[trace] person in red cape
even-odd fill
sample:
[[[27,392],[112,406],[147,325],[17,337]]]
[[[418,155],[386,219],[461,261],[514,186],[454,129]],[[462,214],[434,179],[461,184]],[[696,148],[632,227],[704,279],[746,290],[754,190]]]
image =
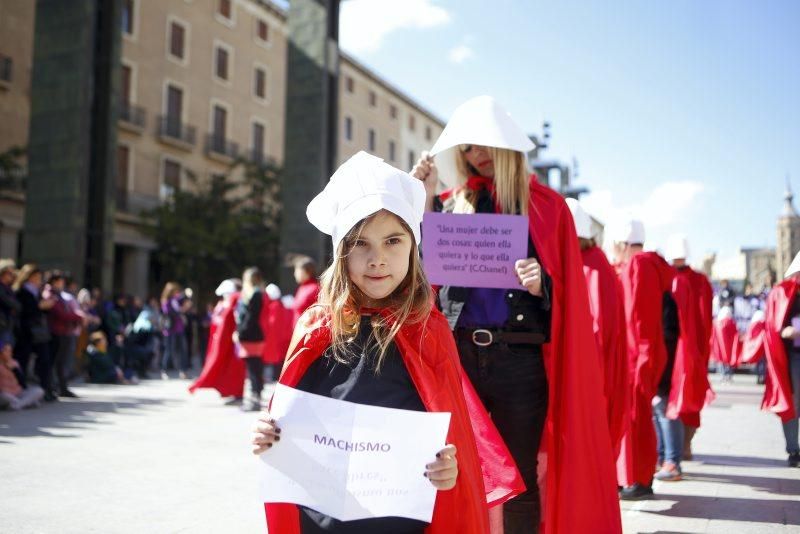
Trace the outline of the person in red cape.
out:
[[[292,306],[293,312],[293,318],[292,327],[296,323],[300,316],[311,306],[317,302],[320,289],[320,285],[316,277],[317,269],[316,264],[312,258],[305,256],[299,256],[293,260],[294,270],[293,272],[295,280],[298,285],[294,297]]]
[[[740,357],[741,345],[738,329],[735,321],[733,317],[733,310],[728,306],[723,306],[720,310],[714,322],[710,343],[711,359],[719,363],[722,367],[723,381],[728,382],[732,380],[734,369],[738,366]]]
[[[800,466],[800,443],[798,439],[798,417],[800,413],[800,299],[797,298],[800,285],[800,252],[794,259],[785,275],[785,279],[774,287],[768,294],[765,315],[764,346],[767,365],[765,381],[765,390],[761,408],[776,414],[781,419],[788,455],[788,464],[791,468]]]
[[[438,290],[438,302],[455,336],[462,366],[509,448],[522,475],[527,491],[504,504],[501,517],[492,524],[493,531],[508,533],[621,532],[619,505],[616,497],[613,456],[606,415],[601,362],[595,342],[581,257],[572,217],[563,198],[528,172],[526,154],[532,147],[532,142],[493,98],[482,95],[459,105],[431,151],[436,160],[425,154],[411,172],[425,183],[427,196],[426,209],[463,214],[480,213],[520,214],[528,217],[528,255],[511,264],[521,285],[511,288],[471,288],[444,286]],[[450,188],[437,196],[439,178]],[[537,471],[544,472],[540,483]]]
[[[590,217],[577,200],[569,198],[566,201],[572,213],[580,246],[592,317],[595,337],[602,365],[606,410],[614,457],[619,455],[622,438],[630,421],[626,416],[629,406],[628,370],[623,295],[622,286],[615,269],[609,262],[605,254],[595,241]]]
[[[744,337],[740,360],[744,364],[757,364],[763,360],[766,354],[764,345],[765,343],[765,331],[766,327],[765,314],[763,310],[757,310],[752,316]]]
[[[680,327],[680,337],[678,349],[682,361],[675,367],[668,409],[672,415],[678,414],[684,426],[684,434],[682,460],[692,460],[691,442],[700,424],[700,413],[704,406],[713,401],[715,396],[708,379],[708,370],[709,340],[711,333],[713,291],[707,277],[688,266],[689,247],[686,237],[682,235],[674,235],[669,238],[666,252],[667,258],[676,270],[676,276],[673,284],[672,295],[678,306]]]
[[[233,335],[236,329],[236,324],[234,315],[241,285],[238,281],[230,279],[222,282],[216,291],[217,296],[222,297],[213,310],[210,327],[208,346],[204,366],[201,374],[195,382],[188,388],[192,394],[199,388],[212,388],[217,390],[221,396],[226,397],[230,396],[236,402],[242,399],[245,374],[245,364],[235,353]]]
[[[418,466],[437,490],[430,523],[401,517],[384,517],[342,522],[305,506],[281,503],[264,505],[269,531],[283,534],[325,532],[401,532],[435,534],[466,533],[482,534],[489,531],[488,508],[524,491],[524,485],[505,445],[465,379],[445,317],[432,306],[431,290],[421,266],[418,247],[425,194],[421,182],[362,151],[342,165],[322,192],[309,205],[307,213],[310,222],[333,238],[334,262],[323,275],[319,304],[310,308],[297,323],[291,348],[279,382],[301,390],[338,399],[388,408],[451,413],[446,445],[427,466]],[[253,443],[255,454],[263,454],[274,446],[291,446],[291,436],[280,434],[280,423],[264,412],[257,425]]]
[[[290,344],[293,321],[293,311],[286,308],[281,300],[281,290],[274,284],[268,284],[265,290],[266,297],[260,319],[262,330],[265,334],[262,355],[262,359],[268,377],[267,381],[271,382],[275,380],[279,374],[281,365],[287,353]]]
[[[653,469],[658,459],[658,442],[653,418],[654,410],[661,420],[660,432],[675,421],[665,417],[668,396],[671,387],[672,365],[679,335],[675,305],[671,292],[674,270],[658,253],[643,251],[645,236],[643,223],[637,220],[631,220],[617,229],[618,233],[613,237],[616,256],[624,262],[620,279],[623,285],[627,328],[627,346],[631,394],[630,427],[624,438],[618,463],[618,475],[622,488],[620,498],[626,501],[652,497]],[[664,461],[671,456],[673,460],[681,455],[676,450],[677,440],[671,439],[664,444],[670,446],[671,452],[665,451]]]

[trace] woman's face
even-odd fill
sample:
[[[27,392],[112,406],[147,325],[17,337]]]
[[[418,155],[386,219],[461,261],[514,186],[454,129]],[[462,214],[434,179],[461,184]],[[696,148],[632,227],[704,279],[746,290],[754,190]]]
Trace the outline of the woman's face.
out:
[[[40,288],[42,284],[42,277],[41,273],[34,273],[28,278],[28,282],[35,286],[35,287]]]
[[[477,145],[460,145],[459,149],[467,162],[470,165],[482,176],[488,178],[494,178],[494,164],[490,153],[487,147]]]
[[[383,210],[372,218],[364,227],[351,248],[346,260],[348,277],[370,301],[363,304],[374,307],[381,300],[392,294],[405,278],[408,272],[411,249],[413,245],[413,239],[396,216]]]

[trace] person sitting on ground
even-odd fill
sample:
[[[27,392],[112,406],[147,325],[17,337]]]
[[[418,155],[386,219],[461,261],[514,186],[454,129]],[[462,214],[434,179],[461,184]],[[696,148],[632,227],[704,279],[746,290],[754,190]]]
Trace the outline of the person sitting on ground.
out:
[[[91,383],[108,384],[125,384],[130,383],[125,378],[122,370],[115,362],[113,358],[108,352],[108,343],[105,335],[101,330],[90,334],[89,343],[86,350],[86,359],[88,363],[89,380]]]
[[[19,364],[14,360],[13,355],[12,345],[7,341],[0,339],[0,407],[7,407],[13,410],[18,410],[29,407],[38,406],[44,396],[44,391],[41,387],[32,385],[23,389],[17,376],[20,372]]]

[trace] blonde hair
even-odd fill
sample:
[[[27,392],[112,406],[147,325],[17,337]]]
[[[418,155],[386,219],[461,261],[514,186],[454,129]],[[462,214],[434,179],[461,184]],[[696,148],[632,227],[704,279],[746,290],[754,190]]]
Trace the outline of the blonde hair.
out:
[[[163,303],[169,301],[175,291],[180,291],[181,287],[177,282],[170,281],[166,283],[163,289],[161,296],[161,302]]]
[[[38,266],[32,263],[28,263],[23,265],[19,270],[16,275],[16,277],[12,285],[12,289],[17,292],[24,284],[28,282],[30,278],[36,274],[42,274],[42,273]]]
[[[352,228],[341,242],[333,262],[321,276],[321,285],[318,303],[329,309],[330,315],[331,345],[331,355],[337,362],[348,363],[359,357],[350,348],[350,343],[357,337],[360,325],[360,310],[364,303],[365,296],[352,281],[348,275],[347,264],[348,255],[367,223],[381,212],[377,212],[362,220]],[[376,314],[372,317],[372,333],[367,343],[373,341],[379,346],[379,355],[374,371],[379,372],[387,351],[394,338],[404,324],[424,321],[429,315],[431,307],[431,289],[424,272],[412,231],[405,222],[398,218],[404,229],[412,240],[408,273],[404,279],[392,293],[385,300],[390,311],[387,317]]]
[[[521,152],[507,149],[492,147],[486,147],[494,166],[494,179],[496,199],[503,214],[518,214],[527,215],[530,192],[530,175],[525,154]],[[464,188],[461,194],[467,205],[456,199],[455,213],[473,213],[477,199],[476,192]],[[456,166],[459,176],[459,183],[465,183],[469,175],[475,173],[468,163],[465,156],[460,147],[456,147]]]
[[[260,288],[263,281],[263,277],[260,271],[257,267],[249,267],[244,272],[242,276],[242,284],[241,297],[244,303],[249,302],[253,294]]]

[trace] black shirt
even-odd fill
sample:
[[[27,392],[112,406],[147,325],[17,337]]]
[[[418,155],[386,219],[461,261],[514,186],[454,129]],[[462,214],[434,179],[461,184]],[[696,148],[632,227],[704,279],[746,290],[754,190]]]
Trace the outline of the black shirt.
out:
[[[340,400],[381,407],[420,411],[426,411],[395,344],[389,345],[378,374],[375,369],[380,350],[374,341],[370,342],[372,328],[369,316],[363,316],[357,337],[351,344],[353,360],[346,364],[334,360],[330,353],[330,349],[312,364],[295,387],[300,390]],[[407,518],[393,517],[374,518],[343,522],[311,509],[299,505],[301,530],[302,534],[325,533],[339,533],[422,534],[428,523]]]

